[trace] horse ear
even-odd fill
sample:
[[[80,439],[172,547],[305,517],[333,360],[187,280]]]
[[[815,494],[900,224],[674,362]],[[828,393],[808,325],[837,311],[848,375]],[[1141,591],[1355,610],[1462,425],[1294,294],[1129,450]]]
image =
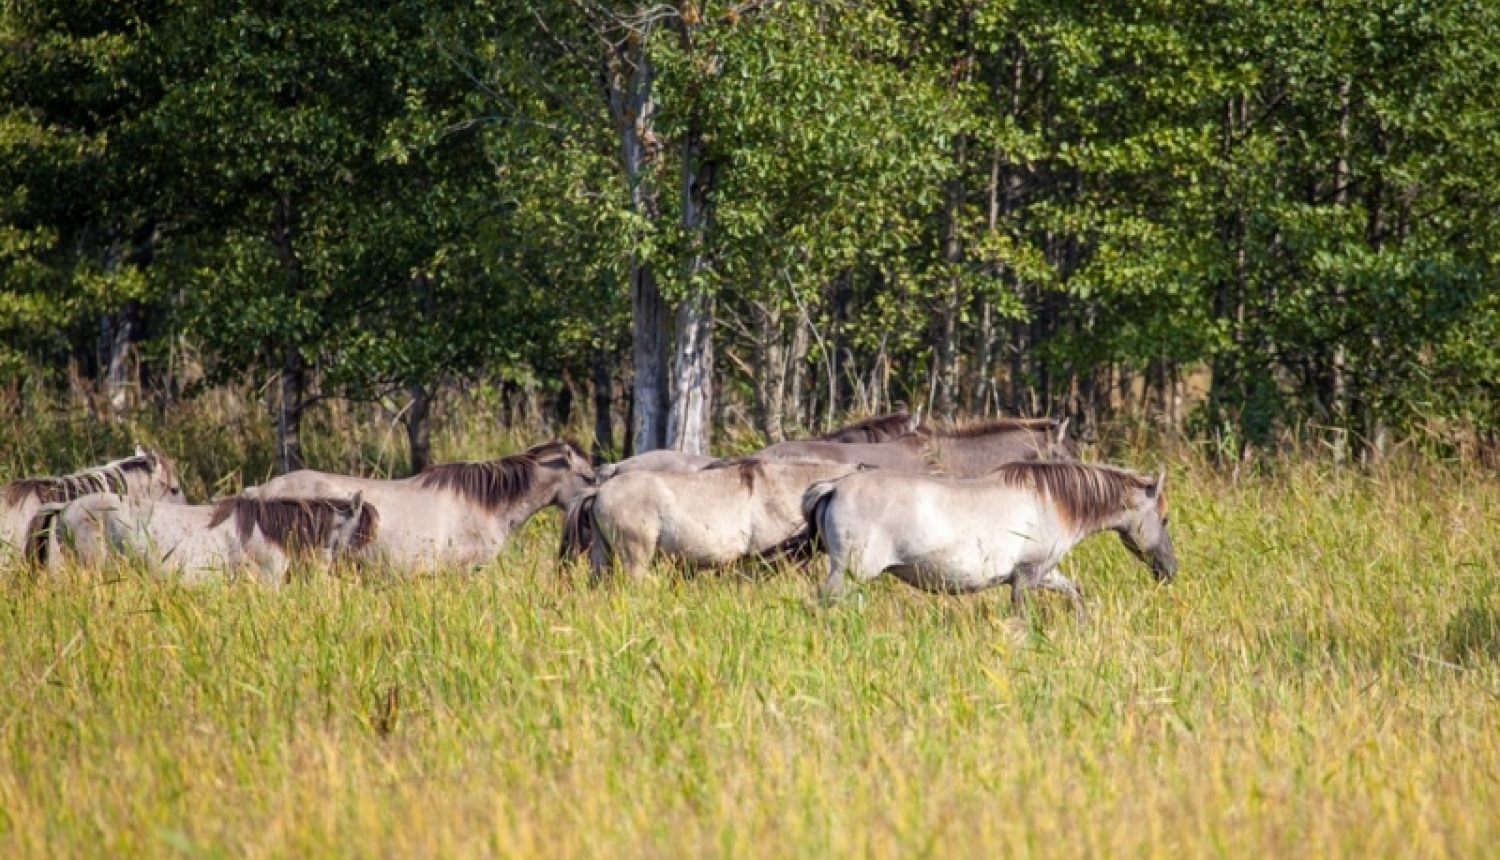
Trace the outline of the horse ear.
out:
[[[358,517],[362,511],[363,504],[362,491],[355,491],[349,502],[350,511],[352,516]]]
[[[1070,416],[1064,418],[1060,423],[1058,427],[1056,440],[1057,444],[1062,444],[1066,442],[1067,438],[1067,427],[1071,419]]]
[[[1166,479],[1166,471],[1164,470],[1154,478],[1146,489],[1146,494],[1148,498],[1155,499],[1161,496],[1164,492]]]

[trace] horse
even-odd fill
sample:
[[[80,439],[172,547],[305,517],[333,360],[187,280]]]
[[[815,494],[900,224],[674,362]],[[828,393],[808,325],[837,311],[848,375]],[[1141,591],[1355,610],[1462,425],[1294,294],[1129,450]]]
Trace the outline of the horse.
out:
[[[668,449],[660,449],[642,453],[611,464],[603,464],[596,469],[597,482],[604,482],[618,475],[644,471],[655,472],[688,472],[697,471],[715,462],[716,458],[709,456],[699,455]]]
[[[1025,611],[1025,591],[1039,586],[1067,594],[1078,617],[1086,615],[1080,588],[1055,568],[1062,557],[1083,538],[1105,529],[1116,531],[1127,548],[1144,561],[1158,581],[1171,580],[1178,568],[1169,532],[1165,473],[1155,478],[1109,466],[1074,462],[1021,462],[1009,464],[980,479],[956,480],[873,471],[811,484],[801,502],[810,541],[821,537],[829,556],[829,572],[820,590],[826,601],[843,595],[846,575],[864,582],[888,570],[918,589],[950,593],[970,592],[1008,583],[1017,615]]]
[[[879,443],[837,443],[818,440],[805,440],[780,443],[768,447],[751,456],[766,460],[814,459],[870,466],[892,471],[917,474],[932,473],[958,478],[979,477],[1006,463],[1030,460],[1076,460],[1076,450],[1066,433],[1067,421],[1057,422],[1047,419],[999,419],[950,429],[920,428],[918,432]]]
[[[520,454],[491,461],[438,463],[407,479],[385,480],[336,475],[301,469],[245,492],[260,498],[294,498],[352,494],[357,491],[380,510],[385,523],[377,539],[358,553],[360,558],[374,558],[401,565],[474,566],[488,562],[500,552],[510,535],[546,505],[563,508],[592,483],[595,477],[586,454],[571,441],[556,439],[532,447]]]
[[[793,552],[804,545],[805,522],[799,509],[803,491],[814,482],[851,475],[861,467],[823,462],[776,462],[745,459],[687,473],[634,473],[621,475],[584,494],[569,510],[564,525],[563,555],[576,554],[587,548],[595,581],[615,562],[633,578],[639,578],[653,557],[659,555],[678,559],[695,566],[727,564],[748,556]]]
[[[152,449],[137,447],[134,455],[62,476],[25,478],[14,481],[0,488],[0,561],[8,554],[22,555],[31,537],[28,527],[44,505],[65,503],[88,494],[110,492],[133,498],[180,503],[186,502],[173,460]]]
[[[903,411],[871,417],[820,436],[814,437],[811,441],[843,443],[877,443],[889,441],[918,432],[920,425],[920,416]]]
[[[1033,419],[1002,418],[945,428],[937,428],[930,431],[931,457],[938,466],[940,474],[955,478],[980,477],[1007,463],[1030,461],[1072,461],[1077,459],[1077,448],[1067,434],[1068,419],[1058,420],[1049,418]]]
[[[325,563],[370,543],[378,532],[379,513],[357,493],[350,499],[267,500],[233,496],[208,505],[160,504],[152,500],[126,497],[113,493],[95,493],[65,503],[46,505],[33,521],[38,534],[48,533],[45,562],[56,571],[68,550],[83,566],[98,566],[114,555],[141,559],[158,571],[175,573],[182,584],[197,584],[222,574],[232,578],[241,570],[252,569],[264,584],[277,585],[285,580],[291,561],[298,553],[319,553]]]
[[[664,472],[686,472],[697,471],[722,461],[716,458],[667,449],[661,449],[638,454],[615,463],[598,466],[596,473],[600,482],[607,481],[617,475],[641,471]],[[878,443],[888,441],[917,432],[920,422],[919,417],[905,412],[898,412],[868,418],[808,441],[835,443]]]

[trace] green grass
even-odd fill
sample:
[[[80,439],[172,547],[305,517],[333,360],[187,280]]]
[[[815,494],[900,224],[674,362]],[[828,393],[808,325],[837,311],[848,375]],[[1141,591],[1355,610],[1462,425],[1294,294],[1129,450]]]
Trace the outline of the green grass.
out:
[[[1189,456],[1173,464],[1173,531],[1183,569],[1175,585],[1160,588],[1112,536],[1095,537],[1064,563],[1088,591],[1092,621],[1075,624],[1061,599],[1041,598],[1029,630],[1011,624],[1007,590],[960,598],[925,595],[885,580],[831,609],[812,604],[812,572],[756,580],[714,575],[588,587],[583,574],[554,567],[555,514],[536,519],[503,557],[477,575],[413,579],[311,574],[276,592],[245,584],[182,590],[129,570],[35,582],[10,570],[0,598],[0,857],[939,856],[1489,856],[1500,839],[1500,548],[1500,485],[1466,467],[1396,467],[1375,475],[1298,463],[1235,484]]]

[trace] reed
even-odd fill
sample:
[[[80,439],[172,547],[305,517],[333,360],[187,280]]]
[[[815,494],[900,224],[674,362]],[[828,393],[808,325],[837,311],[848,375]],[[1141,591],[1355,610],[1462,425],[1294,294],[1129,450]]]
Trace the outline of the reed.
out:
[[[182,589],[129,566],[38,581],[12,568],[0,589],[0,855],[8,858],[155,856],[351,857],[896,856],[1485,856],[1500,837],[1500,547],[1493,539],[1500,484],[1470,467],[1407,463],[1372,472],[1298,460],[1233,476],[1193,454],[1121,450],[1115,456],[1144,469],[1170,462],[1179,580],[1162,588],[1111,537],[1094,538],[1068,560],[1091,600],[1091,622],[1075,624],[1061,599],[1039,598],[1030,628],[1010,624],[1007,592],[940,598],[880,580],[831,610],[811,602],[816,573],[789,569],[769,578],[660,573],[644,582],[589,588],[582,572],[556,567],[556,516],[534,519],[503,557],[481,571],[404,579],[390,572],[303,571],[279,591],[246,584]],[[142,432],[195,468],[203,489],[264,467],[260,433],[227,421],[218,435],[180,419],[8,452],[6,463],[62,467],[74,451],[103,456],[117,433]],[[442,456],[491,454],[523,443],[473,414],[436,434]],[[319,425],[316,452],[380,469],[378,429]]]

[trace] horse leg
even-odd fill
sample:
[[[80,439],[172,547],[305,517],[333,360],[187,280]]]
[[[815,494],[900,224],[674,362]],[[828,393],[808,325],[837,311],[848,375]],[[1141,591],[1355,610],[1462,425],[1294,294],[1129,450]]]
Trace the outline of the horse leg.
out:
[[[1026,598],[1025,591],[1035,585],[1038,578],[1035,573],[1035,566],[1028,564],[1020,564],[1013,569],[1011,581],[1013,614],[1019,618],[1024,617],[1026,613]]]
[[[1044,588],[1066,594],[1070,601],[1076,617],[1079,622],[1087,621],[1087,611],[1080,588],[1075,582],[1053,567],[1040,577],[1037,584]]]
[[[820,600],[825,603],[833,603],[840,599],[846,591],[845,578],[845,563],[834,554],[829,554],[829,574],[820,587]]]
[[[596,586],[600,584],[611,565],[611,553],[609,544],[603,532],[596,527],[594,538],[589,548],[590,584]]]

